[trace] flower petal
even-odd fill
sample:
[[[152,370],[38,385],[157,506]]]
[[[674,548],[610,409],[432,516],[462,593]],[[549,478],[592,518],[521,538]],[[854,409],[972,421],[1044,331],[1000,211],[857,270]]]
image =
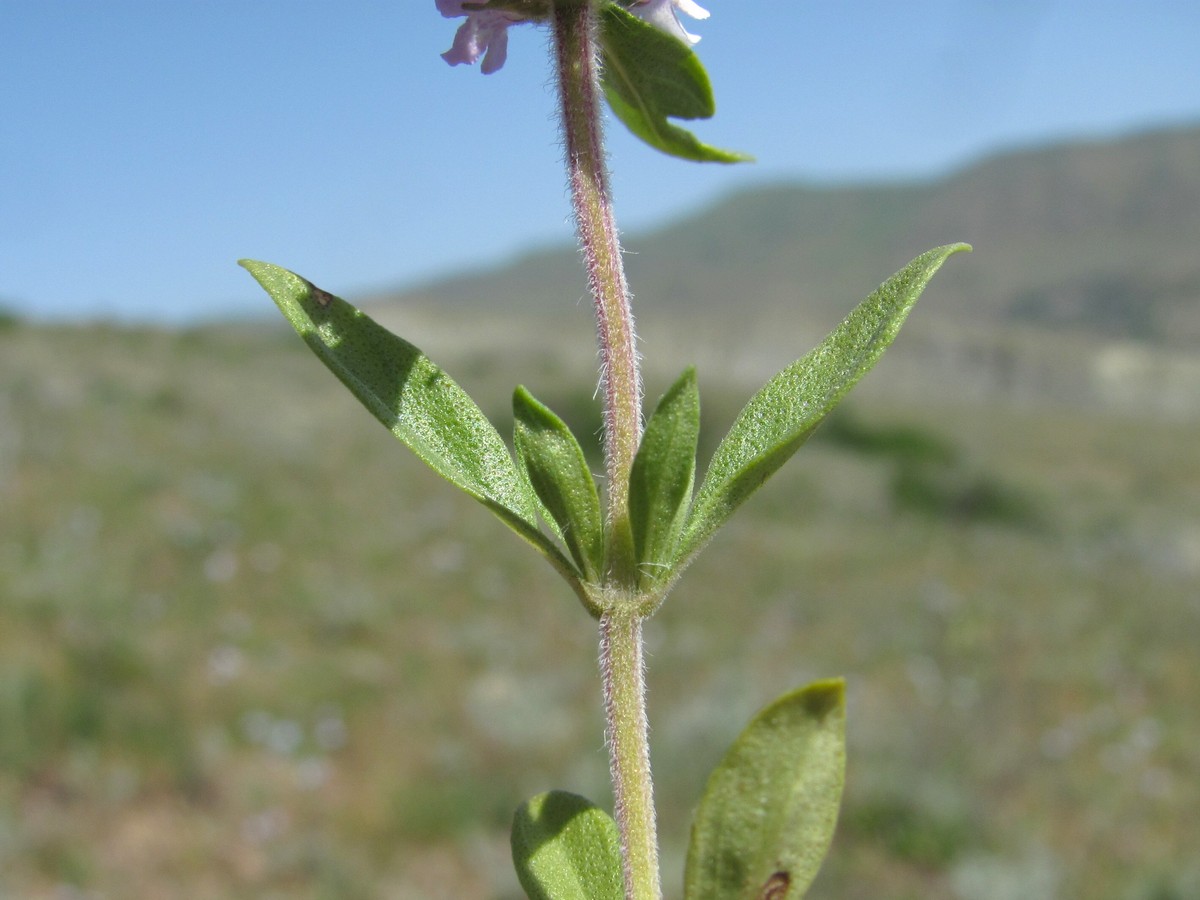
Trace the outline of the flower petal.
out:
[[[701,37],[688,33],[679,21],[678,12],[682,12],[692,18],[707,19],[710,13],[692,0],[643,0],[643,2],[633,6],[630,11],[649,23],[689,45],[693,45],[699,41]]]
[[[486,54],[483,59],[481,70],[482,74],[491,74],[498,70],[504,65],[507,55],[508,36],[507,25],[494,33],[489,39]]]
[[[467,19],[457,30],[452,47],[441,56],[450,65],[473,64],[483,57],[481,71],[485,74],[491,74],[503,66],[507,55],[508,27],[523,21],[522,17],[511,12],[493,10],[463,11],[463,0],[436,0],[438,10],[446,17],[466,15]]]
[[[703,20],[709,18],[710,14],[707,10],[701,7],[692,0],[675,0],[675,4],[679,10],[691,17],[699,20]]]

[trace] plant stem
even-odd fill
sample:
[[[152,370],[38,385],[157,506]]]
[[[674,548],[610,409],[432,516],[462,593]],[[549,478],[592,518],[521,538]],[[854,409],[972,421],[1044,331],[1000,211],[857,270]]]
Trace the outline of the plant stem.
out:
[[[629,474],[641,434],[641,382],[636,352],[633,319],[610,194],[600,118],[596,3],[592,0],[555,0],[553,5],[555,49],[566,156],[576,222],[596,314],[601,361],[601,385],[604,398],[604,426],[611,578],[626,585],[633,581],[631,550],[627,545]]]
[[[641,436],[641,385],[630,300],[613,212],[601,130],[596,0],[553,0],[555,54],[567,165],[577,228],[595,308],[601,360],[601,384],[604,401],[604,442],[607,482],[608,571],[604,573],[607,610],[601,617],[600,661],[606,714],[606,729],[627,900],[661,900],[655,816],[650,770],[642,652],[642,626],[634,587],[636,579],[628,512],[629,475]]]
[[[601,617],[601,658],[610,763],[615,799],[615,815],[621,835],[624,883],[627,900],[661,900],[654,802],[650,769],[642,645],[642,619],[635,611],[618,609]]]

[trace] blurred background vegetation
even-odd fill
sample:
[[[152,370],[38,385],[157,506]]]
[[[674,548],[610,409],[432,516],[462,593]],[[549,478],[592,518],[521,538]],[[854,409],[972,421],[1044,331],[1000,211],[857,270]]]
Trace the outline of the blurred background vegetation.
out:
[[[258,324],[165,331],[103,325],[34,325],[0,315],[0,897],[518,898],[506,836],[512,809],[531,793],[558,786],[609,803],[592,623],[557,577],[495,519],[437,479],[371,419],[283,326]],[[1136,334],[1120,338],[1068,327],[1072,309],[1103,309],[1103,331],[1119,318],[1108,295],[1014,324],[961,325],[954,365],[938,355],[937,310],[966,302],[963,273],[921,301],[913,325],[851,400],[714,541],[648,628],[650,708],[668,893],[677,898],[691,806],[721,752],[755,711],[787,688],[839,673],[849,678],[849,771],[844,817],[812,898],[1189,900],[1200,895],[1195,816],[1200,799],[1200,452],[1200,404],[1139,407],[1127,393],[1082,392],[1081,372],[1121,388],[1186,347]],[[412,299],[377,309],[449,368],[506,433],[510,387],[522,381],[585,436],[597,432],[588,310],[566,302],[556,311],[483,310]],[[805,351],[820,332],[740,301],[734,311],[702,306],[681,326],[651,304],[643,318],[651,402],[688,360],[698,363],[704,408],[703,461],[761,375]],[[993,374],[1031,359],[1057,362],[1023,380]],[[760,354],[733,350],[757,334],[775,338]],[[984,246],[951,264],[966,270],[991,252]],[[874,285],[860,276],[842,311]],[[922,356],[940,375],[921,381]]]

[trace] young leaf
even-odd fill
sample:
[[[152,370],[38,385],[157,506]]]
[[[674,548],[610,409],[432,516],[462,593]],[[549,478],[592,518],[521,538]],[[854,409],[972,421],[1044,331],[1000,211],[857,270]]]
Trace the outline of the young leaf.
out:
[[[624,900],[619,838],[615,822],[601,809],[582,797],[562,791],[552,791],[534,797],[518,808],[514,820],[511,837],[513,859],[519,880],[530,900]]]
[[[931,277],[951,254],[971,248],[962,243],[935,248],[921,255],[881,285],[811,352],[776,375],[747,403],[714,454],[692,508],[676,559],[685,563],[744,500],[766,481],[806,440],[855,383],[871,369],[891,342]]]
[[[735,742],[709,778],[693,824],[685,871],[684,900],[798,900],[812,882],[833,838],[844,780],[845,751],[844,744],[845,716],[843,680],[821,681],[781,697],[759,713]]]
[[[244,259],[239,263],[257,279],[313,352],[387,428],[437,473],[482,503],[542,553],[568,581],[590,610],[592,603],[586,598],[574,567],[537,527],[535,495],[519,474],[501,437],[468,395],[416,347],[394,335],[346,302],[325,292],[294,273],[270,264]]]
[[[687,119],[705,119],[713,116],[716,108],[707,74],[695,53],[684,43],[636,17],[616,4],[605,4],[601,12],[602,89],[612,110],[631,132],[651,146],[670,155],[696,161],[732,163],[752,159],[746,155],[711,147],[699,141],[691,132],[668,122],[668,117]]]
[[[548,519],[565,543],[579,569],[589,582],[598,583],[603,567],[604,543],[603,523],[598,492],[579,443],[566,424],[548,408],[539,402],[524,388],[518,386],[513,395],[514,423],[514,442],[519,462],[523,465],[533,489],[540,501]]]
[[[694,369],[689,367],[662,398],[646,426],[630,475],[629,509],[635,553],[644,579],[656,580],[669,575],[675,545],[685,517],[693,486],[699,430],[699,398]]]

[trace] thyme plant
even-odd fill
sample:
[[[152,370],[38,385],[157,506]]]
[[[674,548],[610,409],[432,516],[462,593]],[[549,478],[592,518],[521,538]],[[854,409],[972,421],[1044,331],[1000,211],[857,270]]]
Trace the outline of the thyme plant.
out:
[[[496,72],[506,60],[508,28],[528,22],[550,28],[567,171],[577,232],[596,315],[603,408],[604,491],[589,470],[580,444],[561,418],[520,386],[513,392],[513,452],[469,396],[417,347],[390,333],[357,309],[287,270],[262,262],[242,261],[317,356],[381,422],[436,472],[487,507],[547,560],[598,622],[602,692],[615,803],[612,816],[582,797],[556,790],[536,796],[517,809],[512,830],[513,857],[520,881],[531,900],[656,900],[662,896],[645,707],[641,625],[661,604],[684,570],[734,510],[795,452],[890,344],[927,282],[961,243],[932,249],[905,266],[854,309],[815,349],[776,375],[747,403],[716,450],[695,490],[700,407],[695,372],[685,370],[645,420],[633,321],[606,168],[601,105],[652,148],[687,160],[732,163],[748,157],[704,144],[671,119],[704,119],[715,113],[711,85],[678,14],[705,19],[708,12],[689,0],[435,0],[444,17],[466,17],[444,57],[451,65],[480,62],[483,73]],[[695,814],[684,876],[686,900],[794,900],[805,893],[831,843],[844,782],[844,682],[833,678],[785,694],[756,715],[711,775]]]

